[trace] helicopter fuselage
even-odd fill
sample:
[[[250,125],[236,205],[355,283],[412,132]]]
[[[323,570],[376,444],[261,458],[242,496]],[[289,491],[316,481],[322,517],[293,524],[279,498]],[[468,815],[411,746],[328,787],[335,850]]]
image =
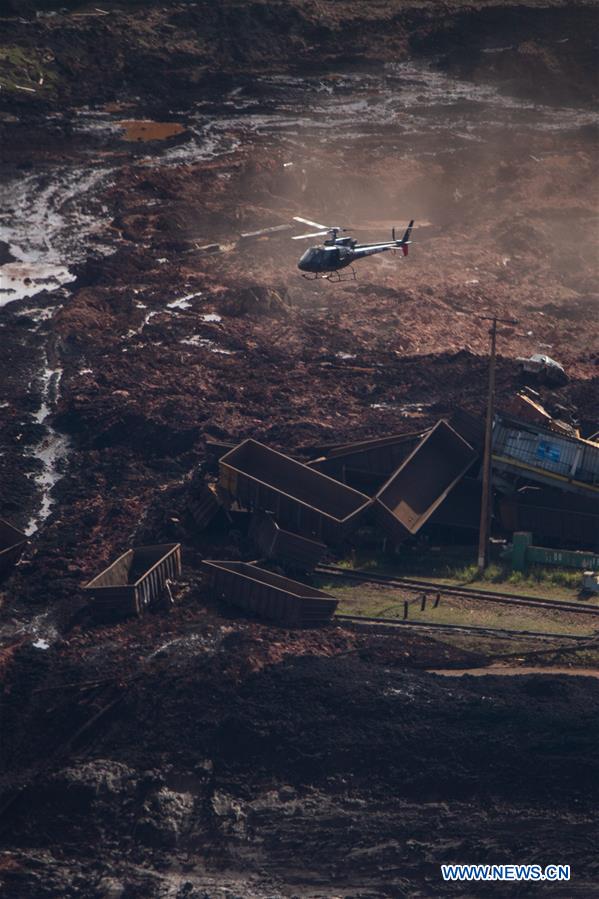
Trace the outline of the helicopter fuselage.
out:
[[[355,256],[353,248],[349,246],[329,246],[311,247],[302,255],[298,263],[298,268],[303,271],[317,274],[335,271],[351,264]]]
[[[310,247],[301,257],[298,263],[298,267],[302,272],[311,274],[317,278],[320,275],[327,278],[329,274],[349,266],[356,260],[368,256],[400,248],[405,256],[408,252],[408,248],[413,224],[412,220],[401,239],[397,239],[393,227],[391,241],[385,241],[374,244],[359,244],[357,240],[351,237],[337,237],[338,233],[344,229],[333,227],[328,230],[331,235],[330,239],[324,241],[322,245]],[[302,239],[306,237],[319,236],[310,234],[297,236],[292,239]],[[308,220],[297,219],[315,225]]]

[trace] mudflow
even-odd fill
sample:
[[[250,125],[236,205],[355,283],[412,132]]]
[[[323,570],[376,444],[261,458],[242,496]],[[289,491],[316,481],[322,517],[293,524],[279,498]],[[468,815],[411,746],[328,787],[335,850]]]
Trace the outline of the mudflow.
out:
[[[230,536],[197,535],[181,513],[190,477],[203,459],[206,439],[237,441],[249,436],[307,458],[313,445],[424,429],[457,406],[484,414],[489,313],[519,321],[499,331],[498,402],[510,399],[520,382],[516,357],[542,352],[558,359],[570,375],[567,386],[539,389],[549,411],[588,430],[598,420],[596,8],[592,3],[413,3],[225,1],[196,3],[0,4],[0,126],[2,205],[0,212],[0,515],[26,530],[32,541],[22,562],[0,589],[2,896],[110,899],[251,899],[476,895],[462,885],[439,882],[441,861],[570,863],[574,880],[551,888],[554,896],[597,896],[597,824],[596,679],[557,676],[440,678],[422,669],[479,665],[481,651],[422,636],[370,637],[338,627],[300,633],[223,616],[201,592],[198,563],[202,557],[236,558]],[[103,628],[81,625],[81,586],[130,544],[182,541],[186,562],[175,611]],[[417,220],[408,259],[388,254],[359,262],[356,282],[338,284],[302,280],[295,264],[305,245],[283,231],[269,239],[239,241],[239,234],[290,222],[295,215],[355,229],[354,236],[371,243]]]

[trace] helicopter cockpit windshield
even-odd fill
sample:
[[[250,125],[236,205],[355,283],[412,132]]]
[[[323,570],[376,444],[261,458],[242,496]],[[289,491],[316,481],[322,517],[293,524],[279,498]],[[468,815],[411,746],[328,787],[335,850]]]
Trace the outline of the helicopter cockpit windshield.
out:
[[[303,254],[298,263],[298,267],[303,271],[316,272],[322,272],[334,270],[339,265],[340,259],[340,252],[338,247],[330,247],[325,248],[311,247]]]
[[[320,267],[320,258],[321,252],[318,248],[312,247],[305,251],[298,262],[298,266],[301,270],[310,271],[318,270]]]

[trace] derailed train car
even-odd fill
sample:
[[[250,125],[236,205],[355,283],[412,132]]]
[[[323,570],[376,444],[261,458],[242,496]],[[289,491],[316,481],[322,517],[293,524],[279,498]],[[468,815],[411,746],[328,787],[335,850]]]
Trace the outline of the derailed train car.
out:
[[[245,508],[252,511],[272,512],[280,525],[303,536],[330,544],[338,543],[356,526],[361,516],[371,505],[370,497],[343,484],[252,439],[248,439],[220,459],[220,487]]]
[[[320,561],[327,550],[326,545],[321,542],[310,539],[281,528],[272,516],[264,513],[255,513],[252,517],[248,535],[265,558],[275,559],[292,568],[305,571],[312,571]]]
[[[415,448],[426,432],[418,432],[371,439],[336,446],[330,449],[320,457],[309,462],[309,466],[354,488],[369,495],[374,494]]]
[[[315,588],[247,563],[234,561],[204,560],[203,565],[207,571],[209,587],[214,597],[230,605],[243,609],[260,617],[287,626],[312,627],[322,626],[331,620],[338,602],[328,594]]]
[[[416,534],[429,519],[477,458],[478,454],[446,421],[441,420],[423,439],[376,495],[375,511],[380,524],[391,533],[398,542]]]
[[[181,574],[181,545],[177,543],[138,547],[130,549],[119,557],[84,587],[85,592],[90,596],[92,614],[99,619],[107,619],[140,616],[148,607],[161,599],[168,591],[168,582],[173,581]]]

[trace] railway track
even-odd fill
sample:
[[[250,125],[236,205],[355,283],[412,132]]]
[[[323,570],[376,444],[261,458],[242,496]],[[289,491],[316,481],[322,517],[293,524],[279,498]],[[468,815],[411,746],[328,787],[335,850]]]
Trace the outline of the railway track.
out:
[[[531,638],[549,641],[558,640],[566,640],[579,644],[593,642],[596,638],[590,635],[579,635],[493,628],[479,626],[443,624],[367,616],[358,616],[343,614],[336,614],[334,620],[342,624],[348,624],[356,626],[364,630],[379,628],[389,632],[405,629],[471,634],[475,634],[479,636],[490,636],[509,639],[516,638]]]
[[[320,565],[315,569],[316,573],[348,580],[386,585],[390,587],[398,587],[418,593],[437,594],[482,601],[573,613],[584,613],[599,616],[599,607],[585,603],[575,603],[567,601],[542,599],[501,592],[482,591],[466,587],[453,587],[438,583],[371,573],[363,570],[348,570],[330,565]]]

